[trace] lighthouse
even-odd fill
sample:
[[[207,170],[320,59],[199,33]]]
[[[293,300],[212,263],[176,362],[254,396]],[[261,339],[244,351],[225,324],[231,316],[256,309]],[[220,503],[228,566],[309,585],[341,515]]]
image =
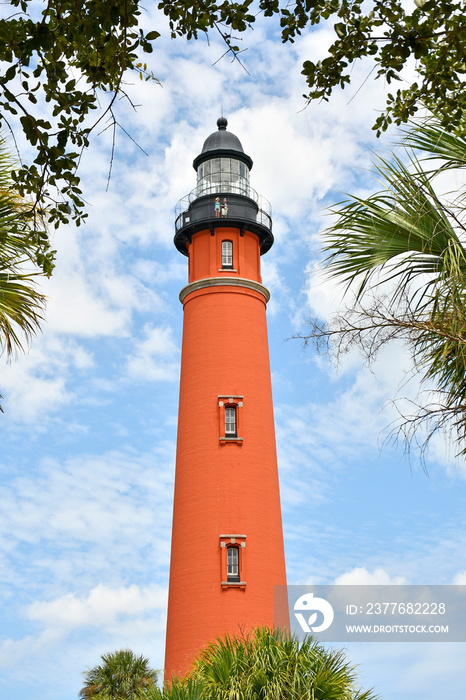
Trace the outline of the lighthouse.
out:
[[[188,258],[188,284],[179,293],[184,312],[175,483],[165,666],[166,679],[188,673],[199,650],[220,635],[244,633],[259,625],[274,625],[274,586],[286,584],[286,579],[266,319],[269,291],[262,285],[260,259],[273,245],[271,206],[250,187],[251,158],[245,153],[238,138],[228,130],[225,117],[217,121],[218,129],[207,138],[200,153],[192,162],[198,178],[195,189],[178,204],[174,243],[179,252]]]

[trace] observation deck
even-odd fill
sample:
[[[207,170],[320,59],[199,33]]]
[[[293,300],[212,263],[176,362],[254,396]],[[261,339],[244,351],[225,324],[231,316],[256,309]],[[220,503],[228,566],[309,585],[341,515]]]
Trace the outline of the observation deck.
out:
[[[197,188],[180,200],[176,207],[175,233],[174,242],[178,250],[187,257],[188,253],[187,246],[193,234],[207,228],[213,233],[215,228],[239,228],[242,233],[246,230],[258,235],[261,255],[267,252],[271,247],[274,240],[272,232],[272,212],[270,203],[249,186],[243,187],[228,182],[224,184],[220,183],[216,185],[204,186],[201,191]],[[220,203],[220,210],[215,210],[216,200]],[[226,213],[223,207],[225,198],[227,203]]]

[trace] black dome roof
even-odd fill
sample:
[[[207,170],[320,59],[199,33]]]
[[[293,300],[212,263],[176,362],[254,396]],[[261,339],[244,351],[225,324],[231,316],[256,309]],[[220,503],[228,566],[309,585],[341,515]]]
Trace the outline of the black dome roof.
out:
[[[218,130],[209,135],[205,141],[201,152],[193,162],[193,166],[196,170],[201,163],[213,157],[233,157],[247,164],[248,168],[251,169],[253,164],[252,159],[244,153],[241,143],[237,136],[226,130],[228,123],[226,118],[220,117],[217,121]]]

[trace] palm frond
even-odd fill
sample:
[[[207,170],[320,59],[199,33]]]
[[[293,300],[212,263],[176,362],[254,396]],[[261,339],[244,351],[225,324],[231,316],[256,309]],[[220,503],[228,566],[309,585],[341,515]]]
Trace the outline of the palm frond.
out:
[[[440,170],[466,167],[466,132],[463,131],[456,134],[446,130],[441,124],[440,120],[432,117],[419,121],[411,122],[408,129],[404,130],[404,137],[402,143],[407,148],[414,149],[428,154],[428,159],[440,159],[444,162],[435,166],[436,173]]]
[[[251,633],[238,637],[225,637],[216,641],[201,652],[190,677],[202,689],[202,700],[356,700],[360,698],[366,700],[377,700],[372,690],[362,694],[358,686],[354,667],[349,664],[342,652],[328,650],[311,638],[301,642],[284,631],[258,628]],[[175,700],[189,700],[180,697]]]
[[[416,162],[411,159],[411,169],[396,156],[391,163],[379,158],[376,171],[384,177],[387,188],[364,199],[354,197],[331,208],[330,212],[337,217],[335,223],[324,232],[324,251],[328,253],[325,263],[329,273],[345,282],[348,288],[359,279],[356,296],[359,300],[368,287],[396,280],[396,287],[393,293],[394,300],[406,294],[412,281],[416,279],[420,281],[412,295],[419,298],[435,284],[439,275],[466,280],[466,252],[452,223],[455,214],[440,205],[429,179]]]
[[[8,356],[12,356],[17,349],[24,350],[24,339],[28,344],[41,325],[45,303],[45,296],[35,289],[35,273],[27,274],[0,272],[0,354],[5,351]]]
[[[406,160],[394,154],[390,159],[378,158],[375,165],[376,175],[382,179],[384,189],[366,198],[351,197],[330,209],[336,220],[323,234],[328,273],[343,282],[355,295],[347,313],[339,316],[323,331],[314,326],[313,338],[331,340],[337,352],[355,340],[370,361],[378,347],[396,338],[408,342],[415,366],[425,384],[430,385],[442,400],[433,407],[424,406],[416,416],[407,418],[408,431],[412,433],[426,420],[429,436],[450,424],[460,441],[466,439],[466,218],[465,192],[439,197],[434,187],[436,175],[447,169],[466,166],[466,130],[459,135],[447,133],[437,118],[432,118],[411,125],[402,142],[403,146],[428,155],[421,161],[411,152],[406,152]],[[426,170],[426,160],[435,162],[432,170]]]
[[[159,673],[150,667],[148,659],[143,656],[137,656],[130,650],[126,649],[115,652],[101,655],[102,663],[84,673],[85,685],[78,694],[82,698],[93,698],[97,700],[140,700],[147,697],[148,690],[154,687]]]
[[[35,265],[37,252],[37,233],[31,224],[33,215],[30,203],[19,196],[13,187],[10,175],[13,163],[0,136],[0,355],[3,351],[10,358],[18,350],[24,350],[24,343],[28,344],[41,327],[46,298],[36,287],[39,274]]]

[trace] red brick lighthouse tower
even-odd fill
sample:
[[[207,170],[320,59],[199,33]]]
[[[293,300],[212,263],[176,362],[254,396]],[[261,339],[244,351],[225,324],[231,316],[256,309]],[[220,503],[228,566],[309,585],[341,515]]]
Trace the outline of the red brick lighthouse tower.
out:
[[[209,136],[193,164],[197,174],[197,188],[183,200],[176,221],[175,247],[189,259],[189,284],[179,293],[184,312],[176,468],[165,668],[166,679],[187,673],[199,648],[228,632],[234,635],[258,625],[274,626],[274,585],[284,585],[286,581],[265,308],[270,294],[261,282],[260,257],[272,247],[270,207],[248,184],[252,159],[245,154],[238,138],[226,129],[227,119],[218,119],[218,130]]]

